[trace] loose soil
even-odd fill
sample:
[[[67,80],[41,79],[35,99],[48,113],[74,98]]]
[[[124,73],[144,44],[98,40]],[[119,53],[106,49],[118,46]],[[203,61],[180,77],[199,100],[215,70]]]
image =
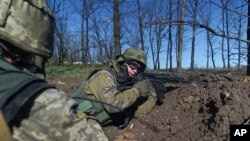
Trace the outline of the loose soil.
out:
[[[127,127],[123,129],[119,129],[114,126],[103,127],[107,135],[111,140],[120,141],[198,141],[225,141],[229,140],[229,124],[249,124],[250,112],[250,78],[243,76],[245,70],[240,70],[235,73],[230,72],[226,73],[198,72],[166,73],[168,74],[172,74],[183,78],[190,83],[166,83],[165,85],[168,91],[165,95],[164,102],[160,105],[156,105],[152,111],[147,115],[143,117],[131,119]],[[67,92],[70,94],[77,88],[82,81],[84,77],[54,77],[48,76],[47,79],[50,83]]]

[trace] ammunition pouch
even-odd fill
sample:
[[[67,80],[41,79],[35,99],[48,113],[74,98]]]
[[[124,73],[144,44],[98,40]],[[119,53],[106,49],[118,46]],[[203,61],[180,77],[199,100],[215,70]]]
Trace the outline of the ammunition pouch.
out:
[[[81,84],[80,86],[75,93],[74,93],[72,98],[76,100],[78,104],[77,110],[81,111],[87,115],[87,116],[95,118],[100,124],[105,125],[110,122],[111,122],[110,117],[105,110],[102,104],[97,100],[93,98],[89,98],[85,93],[83,86],[85,85]]]
[[[110,120],[110,117],[109,116],[103,108],[102,105],[96,102],[93,102],[89,100],[85,100],[85,101],[81,103],[78,105],[78,109],[83,112],[87,115],[89,116],[93,116],[97,121],[103,125],[107,124]]]

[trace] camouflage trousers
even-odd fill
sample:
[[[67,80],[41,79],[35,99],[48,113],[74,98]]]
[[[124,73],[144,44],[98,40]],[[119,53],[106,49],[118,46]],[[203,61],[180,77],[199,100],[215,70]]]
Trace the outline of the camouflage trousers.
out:
[[[87,141],[107,141],[108,139],[104,133],[100,125],[96,121],[92,119],[88,119],[83,116],[80,119],[74,118],[70,112],[70,108],[75,104],[75,101],[68,97],[66,93],[55,89],[48,89],[36,98],[29,112],[29,116],[26,118],[21,120],[20,126],[15,126],[11,129],[13,129],[13,136],[12,134],[14,140],[25,141],[32,141],[36,140],[43,141]],[[18,116],[25,114],[22,109]]]

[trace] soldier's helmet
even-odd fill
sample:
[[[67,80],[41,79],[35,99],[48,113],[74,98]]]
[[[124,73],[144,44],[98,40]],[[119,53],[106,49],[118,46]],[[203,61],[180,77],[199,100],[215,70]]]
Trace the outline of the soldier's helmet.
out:
[[[0,0],[0,40],[8,43],[12,45],[11,48],[16,48],[20,50],[43,58],[50,58],[53,52],[54,30],[54,18],[52,13],[49,9],[45,1],[46,0]]]
[[[141,64],[139,65],[143,66],[141,67],[145,69],[147,64],[146,60],[146,56],[143,50],[138,48],[130,47],[132,48],[128,48],[121,56],[120,55],[117,61],[119,64],[119,62],[128,61],[135,61],[139,63]]]

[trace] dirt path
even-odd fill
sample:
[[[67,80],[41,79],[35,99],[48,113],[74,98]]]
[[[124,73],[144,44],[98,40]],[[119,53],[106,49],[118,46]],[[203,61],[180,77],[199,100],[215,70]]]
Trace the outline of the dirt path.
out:
[[[166,84],[168,91],[164,100],[164,103],[155,107],[147,116],[131,120],[128,126],[124,129],[117,129],[117,127],[111,126],[105,127],[104,129],[106,133],[112,140],[121,141],[150,141],[154,140],[161,141],[179,141],[183,140],[188,141],[194,141],[207,140],[220,141],[227,140],[229,135],[229,124],[241,124],[247,121],[250,117],[250,79],[235,75],[218,75],[211,73],[186,73],[181,75],[187,80],[191,80],[191,83],[185,84]],[[81,82],[82,78],[77,77],[73,78],[69,77],[65,78],[49,78],[48,79],[51,83],[68,92],[72,92]]]

